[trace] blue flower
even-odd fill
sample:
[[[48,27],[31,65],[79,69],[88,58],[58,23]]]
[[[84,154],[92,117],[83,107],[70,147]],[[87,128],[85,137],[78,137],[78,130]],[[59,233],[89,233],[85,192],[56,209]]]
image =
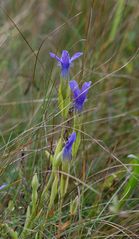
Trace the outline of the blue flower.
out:
[[[75,111],[76,109],[78,112],[82,111],[84,103],[85,102],[87,98],[87,94],[91,84],[91,81],[87,82],[86,82],[83,84],[81,89],[80,90],[78,84],[75,80],[71,80],[69,83],[69,85],[73,94],[74,104]]]
[[[7,184],[5,182],[4,184],[0,186],[0,190],[1,190],[7,186]]]
[[[49,53],[52,58],[55,58],[58,62],[58,64],[61,68],[61,73],[63,78],[64,76],[64,78],[68,76],[69,75],[69,71],[70,67],[71,66],[73,61],[80,57],[80,56],[84,54],[81,52],[79,52],[75,53],[71,58],[70,56],[68,52],[69,51],[64,50],[63,49],[61,58],[59,57],[55,54],[50,52],[51,53]]]
[[[72,146],[76,139],[76,133],[74,132],[69,136],[68,140],[65,145],[63,151],[63,159],[66,160],[71,160],[72,156]]]

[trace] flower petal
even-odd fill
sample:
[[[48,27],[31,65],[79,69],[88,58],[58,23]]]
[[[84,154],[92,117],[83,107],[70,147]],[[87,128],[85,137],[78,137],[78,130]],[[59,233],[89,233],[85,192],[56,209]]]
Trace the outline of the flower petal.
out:
[[[63,78],[65,78],[69,76],[69,68],[65,67],[66,66],[61,65],[61,74]]]
[[[63,159],[66,160],[71,160],[72,155],[71,154],[71,149],[66,149],[68,148],[64,147],[63,152]]]
[[[69,66],[70,61],[70,57],[68,51],[64,50],[62,52],[61,61],[65,66]]]
[[[73,93],[75,99],[76,98],[77,98],[80,93],[80,88],[79,90],[78,84],[75,80],[71,80],[69,83],[69,85]]]
[[[82,90],[81,88],[79,95],[78,93],[78,98],[77,96],[74,100],[74,106],[77,111],[80,112],[82,111],[84,103],[87,97],[87,94],[91,84],[91,80],[90,82],[85,82],[82,87]]]
[[[76,53],[72,56],[70,60],[71,62],[78,58],[82,55],[84,54],[82,52],[78,52]]]
[[[4,184],[0,186],[0,190],[1,190],[7,186],[7,184],[5,182]]]
[[[73,132],[68,139],[67,144],[66,142],[66,146],[68,144],[69,147],[72,146],[72,145],[76,139],[76,132]]]
[[[63,159],[66,160],[66,159],[70,160],[72,156],[72,146],[74,142],[76,139],[76,134],[77,133],[73,132],[68,139],[68,140],[65,145],[63,151]]]
[[[55,54],[51,52],[49,52],[49,53],[51,57],[56,59],[56,60],[61,62],[61,59]]]
[[[85,82],[82,86],[81,92],[83,93],[81,93],[86,99],[86,96],[90,87],[91,83],[91,81],[87,82]]]

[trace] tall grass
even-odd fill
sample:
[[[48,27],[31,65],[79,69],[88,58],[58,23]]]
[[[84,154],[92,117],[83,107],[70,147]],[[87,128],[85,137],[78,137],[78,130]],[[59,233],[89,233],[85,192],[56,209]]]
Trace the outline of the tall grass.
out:
[[[138,102],[139,98],[138,89],[139,68],[138,64],[139,8],[138,0],[126,1],[121,0],[101,1],[92,0],[88,1],[55,1],[45,0],[13,1],[0,1],[0,17],[1,21],[0,34],[0,133],[0,239],[14,239],[70,238],[139,238],[138,220],[139,210],[138,164],[139,156],[138,147],[139,143]],[[60,69],[55,61],[49,57],[49,52],[53,52],[59,56],[64,48],[72,55],[78,51],[84,52],[82,58],[76,61],[70,71],[70,79],[75,79],[81,87],[84,82],[92,81],[92,83],[81,115],[76,118],[72,105],[72,95],[68,87],[68,80],[63,82],[60,75]],[[62,151],[69,136],[73,131],[76,131],[77,140],[74,146],[72,159],[68,165],[63,164]]]

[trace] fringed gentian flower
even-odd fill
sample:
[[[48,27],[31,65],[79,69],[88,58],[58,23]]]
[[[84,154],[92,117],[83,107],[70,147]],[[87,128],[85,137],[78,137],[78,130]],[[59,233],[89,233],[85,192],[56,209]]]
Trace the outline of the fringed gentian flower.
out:
[[[71,160],[72,156],[72,146],[76,139],[76,133],[74,132],[69,136],[68,140],[65,145],[63,151],[63,159],[66,160]]]
[[[75,80],[71,80],[69,83],[69,85],[73,94],[74,106],[75,110],[79,112],[81,112],[83,108],[84,102],[85,102],[87,98],[87,94],[91,84],[91,81],[87,82],[86,82],[83,84],[81,89],[80,90],[78,84]]]
[[[6,183],[0,186],[0,190],[4,189],[7,185]]]
[[[81,52],[79,52],[75,53],[71,58],[70,56],[68,52],[69,51],[64,50],[63,49],[61,58],[59,57],[55,54],[50,52],[51,53],[49,53],[51,57],[56,59],[58,62],[58,64],[61,68],[61,73],[62,77],[66,78],[69,74],[69,70],[71,66],[73,61],[80,57],[80,56],[84,54]]]

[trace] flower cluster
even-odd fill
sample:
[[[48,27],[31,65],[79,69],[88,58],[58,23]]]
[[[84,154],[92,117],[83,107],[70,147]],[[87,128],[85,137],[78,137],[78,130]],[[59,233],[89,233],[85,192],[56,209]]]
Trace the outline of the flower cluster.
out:
[[[70,82],[69,80],[69,86],[72,92],[73,96],[73,105],[76,112],[80,113],[83,109],[84,104],[87,98],[87,94],[89,89],[91,85],[91,81],[87,82],[84,83],[80,89],[78,85],[78,84],[75,80],[71,80]],[[72,65],[73,61],[80,57],[80,56],[84,54],[81,52],[76,52],[71,58],[70,56],[68,52],[69,51],[63,50],[62,53],[61,57],[59,57],[55,54],[51,52],[49,53],[51,57],[56,59],[58,62],[58,64],[61,68],[61,74],[63,78],[68,78],[69,74],[70,68]],[[76,134],[74,131],[69,137],[64,147],[63,152],[63,159],[67,159],[70,160],[72,156],[72,146],[76,139]]]

